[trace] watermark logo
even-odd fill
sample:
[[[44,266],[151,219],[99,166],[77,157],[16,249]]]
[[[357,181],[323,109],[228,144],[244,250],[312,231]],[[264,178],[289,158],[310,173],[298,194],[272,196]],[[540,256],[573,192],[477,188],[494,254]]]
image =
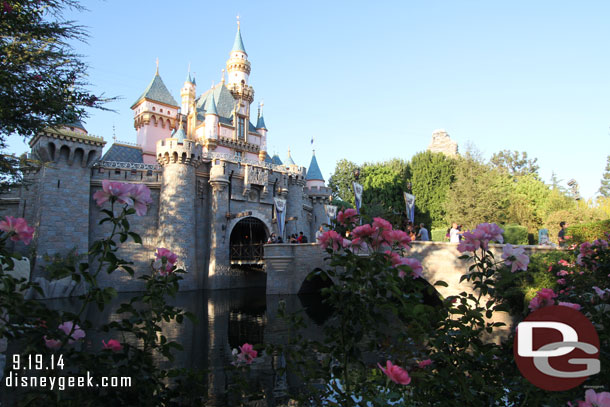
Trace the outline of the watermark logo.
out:
[[[590,376],[600,372],[599,351],[599,338],[594,326],[582,313],[571,308],[563,306],[548,306],[532,312],[525,320],[518,325],[514,343],[514,354],[517,365],[523,376],[536,386],[548,391],[563,391],[579,386]]]

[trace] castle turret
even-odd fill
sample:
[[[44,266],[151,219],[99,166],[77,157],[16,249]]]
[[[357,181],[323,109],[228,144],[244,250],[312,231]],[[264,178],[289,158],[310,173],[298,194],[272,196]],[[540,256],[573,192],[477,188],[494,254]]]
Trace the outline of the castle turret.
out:
[[[32,219],[26,219],[35,228],[34,245],[37,255],[36,266],[44,265],[43,255],[58,253],[64,255],[74,248],[80,254],[89,252],[89,244],[90,200],[93,193],[91,186],[91,167],[100,158],[105,142],[102,138],[89,135],[80,122],[76,122],[61,128],[48,129],[32,138],[29,144],[32,149],[32,154],[44,163],[35,175],[35,181],[31,187],[35,193],[31,195],[31,201],[23,203],[36,209]],[[35,277],[39,275],[36,270]]]
[[[267,155],[267,133],[268,129],[266,127],[263,115],[263,102],[259,106],[258,118],[257,121],[256,130],[260,135],[261,137],[259,155],[259,160],[264,162]]]
[[[312,154],[312,158],[306,175],[306,182],[307,188],[316,187],[325,187],[325,182],[317,162],[315,154],[315,149]]]
[[[230,53],[230,57],[226,64],[228,75],[228,85],[238,84],[237,85],[243,84],[247,86],[249,75],[251,70],[250,63],[247,58],[248,57],[242,39],[239,20],[237,21],[238,28],[232,49]]]
[[[181,284],[183,289],[194,289],[203,288],[205,283],[205,277],[197,270],[196,241],[195,202],[197,194],[195,169],[202,161],[202,147],[194,141],[187,139],[182,123],[173,137],[158,141],[156,149],[158,162],[163,168],[163,172],[159,204],[159,215],[158,234],[159,246],[169,249],[178,255],[179,266],[183,267],[188,273]]]
[[[195,131],[197,115],[195,104],[196,90],[196,86],[195,81],[191,75],[189,65],[189,68],[185,82],[181,91],[181,114],[187,118],[186,134],[189,139],[195,139]]]
[[[158,141],[170,137],[172,129],[177,128],[178,104],[172,96],[163,82],[159,74],[158,65],[155,75],[150,83],[143,93],[130,108],[134,111],[134,126],[137,131],[137,143],[142,149],[144,163],[151,164],[156,163],[156,154],[155,149]]]
[[[217,109],[213,92],[211,92],[210,101],[206,111],[205,112],[205,144],[207,147],[208,151],[214,150],[217,144],[218,137],[219,131],[219,117]]]

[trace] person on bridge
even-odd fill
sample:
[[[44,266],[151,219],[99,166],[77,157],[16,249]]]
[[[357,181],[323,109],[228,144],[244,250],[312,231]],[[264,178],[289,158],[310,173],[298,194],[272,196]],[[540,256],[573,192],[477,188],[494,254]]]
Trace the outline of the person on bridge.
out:
[[[419,231],[417,235],[418,240],[423,241],[428,241],[430,240],[428,231],[425,227],[425,224],[421,222]]]
[[[463,233],[458,229],[458,225],[455,221],[452,225],[452,227],[449,232],[450,242],[451,243],[459,243],[460,241],[460,235]]]

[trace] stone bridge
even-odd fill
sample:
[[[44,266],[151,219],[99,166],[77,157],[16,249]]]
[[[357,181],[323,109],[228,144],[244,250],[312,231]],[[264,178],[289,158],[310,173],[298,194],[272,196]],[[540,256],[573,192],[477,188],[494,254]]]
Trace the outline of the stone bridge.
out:
[[[267,294],[298,294],[308,274],[316,269],[325,269],[329,262],[324,260],[328,255],[318,244],[278,244],[264,245],[264,258],[267,275]],[[417,258],[423,266],[423,277],[432,285],[441,279],[449,285],[447,287],[439,286],[434,287],[441,296],[445,298],[465,291],[473,293],[473,286],[467,281],[460,282],[460,278],[467,270],[471,263],[457,258],[462,254],[457,251],[457,244],[445,242],[416,242],[411,243],[412,247],[408,252],[409,257]],[[546,252],[556,249],[544,246],[524,246],[528,255],[535,253]],[[490,244],[490,248],[496,258],[500,258],[504,244]],[[505,322],[508,328],[512,325],[513,321],[509,315],[497,315],[493,320]]]

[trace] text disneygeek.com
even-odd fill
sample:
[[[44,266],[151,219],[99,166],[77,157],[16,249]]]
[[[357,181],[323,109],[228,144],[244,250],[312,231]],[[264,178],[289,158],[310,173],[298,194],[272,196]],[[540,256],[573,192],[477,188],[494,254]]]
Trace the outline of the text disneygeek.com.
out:
[[[120,388],[131,387],[131,377],[118,377],[114,376],[108,377],[103,376],[95,380],[87,370],[86,375],[72,376],[27,376],[11,371],[8,374],[4,379],[4,383],[7,388],[47,388],[51,390],[57,389],[61,391],[67,388],[97,387]]]

